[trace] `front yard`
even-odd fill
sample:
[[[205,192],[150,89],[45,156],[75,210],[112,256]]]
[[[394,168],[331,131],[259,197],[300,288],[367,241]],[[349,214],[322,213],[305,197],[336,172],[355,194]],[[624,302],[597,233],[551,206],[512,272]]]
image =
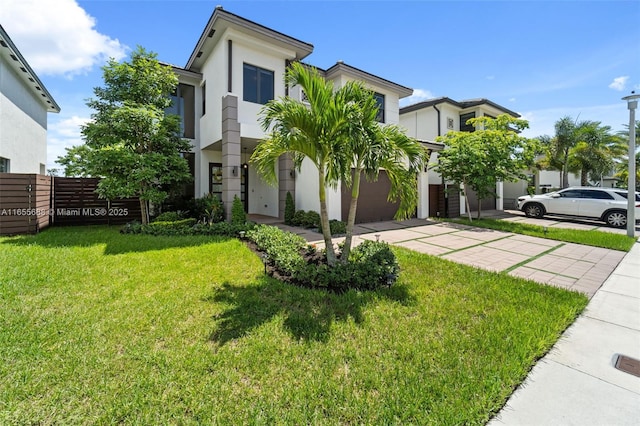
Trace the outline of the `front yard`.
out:
[[[396,248],[402,272],[396,286],[371,293],[351,291],[341,295],[294,287],[264,276],[262,261],[238,240],[207,237],[161,237],[119,234],[116,228],[97,227],[91,228],[53,228],[35,236],[0,238],[0,424],[409,424],[483,424],[498,411],[538,358],[546,352],[587,304],[586,296]]]

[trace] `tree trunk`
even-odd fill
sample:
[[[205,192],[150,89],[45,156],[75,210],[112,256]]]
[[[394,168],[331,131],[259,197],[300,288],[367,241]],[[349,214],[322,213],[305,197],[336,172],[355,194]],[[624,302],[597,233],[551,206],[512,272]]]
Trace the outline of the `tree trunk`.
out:
[[[145,225],[149,223],[149,217],[148,206],[147,201],[140,198],[139,200],[141,211],[141,221],[143,225]]]
[[[346,228],[346,235],[343,250],[341,256],[341,261],[344,263],[348,262],[351,249],[353,232],[357,208],[357,203],[359,195],[359,189],[361,177],[361,169],[355,169],[352,184],[351,199],[349,211]]]
[[[588,179],[588,171],[583,168],[581,171],[581,186],[588,186],[587,177]]]
[[[466,208],[469,221],[471,222],[472,220],[469,202],[468,199],[468,195],[467,186],[464,182],[463,185],[463,186],[465,201]]]
[[[478,206],[477,219],[480,219],[481,215],[482,201],[484,199],[478,199]]]
[[[337,261],[335,251],[333,246],[326,203],[326,191],[325,184],[324,167],[318,167],[319,179],[319,190],[320,210],[321,226],[325,244],[327,259],[327,263],[331,266],[335,265],[336,261]]]

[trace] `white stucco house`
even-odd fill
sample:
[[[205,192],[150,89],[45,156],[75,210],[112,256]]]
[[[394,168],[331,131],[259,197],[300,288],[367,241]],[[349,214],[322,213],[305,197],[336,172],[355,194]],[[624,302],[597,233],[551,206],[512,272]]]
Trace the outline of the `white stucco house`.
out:
[[[286,68],[293,61],[302,61],[313,52],[313,45],[246,19],[217,7],[209,20],[184,67],[174,67],[180,83],[174,98],[173,112],[182,117],[184,137],[191,140],[193,148],[191,153],[184,153],[194,172],[194,196],[199,197],[207,193],[219,194],[229,213],[234,194],[243,199],[247,213],[283,218],[287,191],[294,196],[297,209],[319,211],[317,172],[310,163],[305,163],[299,172],[294,170],[290,160],[281,157],[278,171],[279,181],[278,187],[267,185],[257,174],[249,160],[256,146],[265,135],[258,123],[259,111],[266,102],[284,96],[292,96],[304,101],[304,96],[297,87],[286,87],[283,80]],[[350,80],[361,80],[375,93],[380,106],[379,120],[384,124],[400,124],[399,100],[412,94],[412,89],[338,61],[327,69],[317,69],[325,78],[332,81],[336,90]],[[386,201],[389,183],[383,171],[378,182],[364,184],[361,192],[358,222],[390,219],[396,211],[395,206]],[[348,192],[339,189],[327,191],[327,205],[331,219],[345,219],[348,206]]]
[[[470,119],[483,116],[488,116],[494,118],[501,114],[507,114],[519,119],[519,114],[487,99],[474,99],[459,101],[446,97],[440,97],[400,108],[400,125],[406,129],[408,135],[421,141],[432,141],[450,131],[474,131],[474,127],[465,123]],[[453,217],[465,213],[466,208],[464,197],[457,193],[458,186],[443,181],[441,176],[433,170],[429,170],[425,176],[421,176],[420,187],[422,207],[430,217]],[[482,200],[482,210],[504,209],[511,202],[509,193],[505,193],[505,187],[508,183],[497,182],[496,187],[496,193],[499,197]],[[475,211],[478,207],[478,200],[474,193],[469,193],[469,200],[470,209]],[[526,194],[526,181],[522,192],[516,187],[514,191],[515,197]],[[432,155],[432,163],[437,162],[437,152]]]
[[[46,174],[47,148],[47,113],[59,113],[61,109],[0,24],[0,172],[39,174]]]

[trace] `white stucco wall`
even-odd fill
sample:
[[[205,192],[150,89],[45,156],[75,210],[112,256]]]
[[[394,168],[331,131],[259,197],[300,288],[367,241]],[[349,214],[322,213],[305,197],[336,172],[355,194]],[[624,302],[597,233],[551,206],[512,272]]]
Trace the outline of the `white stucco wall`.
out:
[[[40,173],[45,171],[47,151],[46,145],[47,123],[47,111],[42,103],[24,84],[0,56],[0,157],[10,159],[10,172],[17,173]]]
[[[312,210],[320,213],[320,208],[318,186],[319,186],[318,171],[314,164],[308,159],[304,159],[301,170],[296,175],[295,189],[296,197],[296,210]],[[326,200],[329,219],[341,220],[342,211],[341,210],[341,200],[340,185],[337,189],[326,188]]]

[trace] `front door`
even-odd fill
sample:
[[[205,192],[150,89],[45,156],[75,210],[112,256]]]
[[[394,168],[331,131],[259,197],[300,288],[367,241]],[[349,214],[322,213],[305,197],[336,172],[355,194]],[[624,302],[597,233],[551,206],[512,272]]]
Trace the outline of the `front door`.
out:
[[[222,201],[222,183],[223,179],[222,168],[222,163],[209,163],[209,192],[217,196]]]

